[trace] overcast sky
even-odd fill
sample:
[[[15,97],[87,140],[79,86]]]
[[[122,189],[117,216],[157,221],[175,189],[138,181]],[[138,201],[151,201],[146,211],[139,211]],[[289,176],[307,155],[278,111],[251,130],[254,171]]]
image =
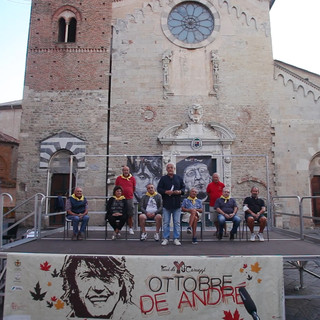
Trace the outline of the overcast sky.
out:
[[[319,43],[320,21],[320,0],[276,0],[270,12],[271,18],[271,27],[274,58],[320,75],[320,54]],[[30,14],[31,0],[0,0],[0,38],[1,42],[0,59],[0,102],[7,102],[22,99],[25,67],[26,52]]]

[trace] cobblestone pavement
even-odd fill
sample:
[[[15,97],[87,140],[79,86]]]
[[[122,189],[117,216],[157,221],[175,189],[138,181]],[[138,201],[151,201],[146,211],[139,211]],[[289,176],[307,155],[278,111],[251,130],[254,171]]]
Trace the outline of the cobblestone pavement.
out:
[[[298,299],[286,299],[285,304],[286,320],[320,320],[320,279],[306,272],[303,272],[303,287],[300,289],[299,270],[286,262],[284,265],[284,278],[285,296],[296,296]],[[320,276],[320,257],[315,261],[308,261],[304,268]],[[319,298],[313,299],[302,299],[302,295],[310,295],[319,296]]]

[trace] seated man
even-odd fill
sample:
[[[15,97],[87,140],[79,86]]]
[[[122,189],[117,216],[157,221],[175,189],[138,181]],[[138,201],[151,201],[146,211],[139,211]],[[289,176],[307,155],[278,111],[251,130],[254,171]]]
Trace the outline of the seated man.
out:
[[[236,215],[238,208],[236,202],[233,198],[230,197],[230,189],[226,187],[224,187],[222,196],[216,200],[215,206],[215,210],[219,213],[218,217],[219,229],[218,239],[221,240],[222,238],[223,232],[223,228],[225,224],[226,221],[232,221],[233,225],[232,229],[230,233],[230,240],[233,240],[241,221],[240,217]]]
[[[258,221],[260,225],[260,230],[257,236],[260,241],[264,241],[263,232],[267,222],[267,218],[263,215],[266,209],[265,204],[263,199],[258,198],[259,190],[257,187],[253,186],[251,189],[251,196],[244,199],[243,205],[243,209],[245,213],[245,217],[246,221],[251,233],[250,241],[255,241],[256,237],[254,230],[254,220]]]
[[[182,217],[182,221],[187,223],[188,221],[189,225],[187,229],[187,233],[191,234],[192,232],[192,244],[197,244],[197,239],[196,235],[197,223],[199,220],[201,216],[202,210],[202,201],[199,199],[197,197],[198,192],[196,188],[191,188],[190,191],[189,196],[185,199],[183,200],[181,209],[184,213]]]
[[[76,187],[73,194],[67,199],[66,206],[67,218],[72,220],[73,227],[73,231],[72,240],[83,240],[83,235],[85,231],[89,220],[88,211],[88,204],[87,199],[83,196],[83,192],[80,187]],[[81,220],[81,224],[80,233],[78,227]]]
[[[159,242],[160,238],[159,233],[162,222],[162,208],[163,210],[162,196],[155,191],[153,184],[147,184],[147,191],[145,195],[143,195],[140,201],[141,214],[139,216],[139,222],[141,230],[141,236],[140,240],[143,241],[147,239],[147,234],[145,228],[145,224],[147,219],[151,219],[156,221],[156,232],[154,235],[154,240]]]

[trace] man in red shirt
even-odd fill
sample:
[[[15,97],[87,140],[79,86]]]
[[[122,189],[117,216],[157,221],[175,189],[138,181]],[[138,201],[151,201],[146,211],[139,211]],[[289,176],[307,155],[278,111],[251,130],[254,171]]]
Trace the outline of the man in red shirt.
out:
[[[136,181],[135,179],[130,172],[130,170],[128,166],[123,166],[122,171],[122,175],[121,175],[116,178],[115,185],[117,186],[121,186],[123,190],[123,194],[126,199],[127,203],[128,224],[129,228],[129,234],[134,234],[133,228],[132,230],[133,224],[134,204],[133,201],[134,193],[136,185]]]
[[[206,191],[210,199],[209,205],[210,217],[212,221],[216,227],[217,233],[218,235],[218,214],[214,208],[215,203],[217,199],[221,197],[223,189],[226,186],[220,180],[219,175],[218,173],[214,173],[212,177],[212,182],[208,184]],[[226,224],[225,226],[225,231],[226,229]]]

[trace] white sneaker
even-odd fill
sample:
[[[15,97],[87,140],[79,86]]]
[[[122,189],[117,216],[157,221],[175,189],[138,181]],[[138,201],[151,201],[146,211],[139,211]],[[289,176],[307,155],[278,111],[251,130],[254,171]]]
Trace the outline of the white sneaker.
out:
[[[167,239],[163,239],[162,243],[160,244],[163,246],[165,246],[169,244],[169,240]]]
[[[130,235],[134,235],[134,232],[132,228],[129,228],[129,233]]]
[[[259,241],[263,242],[264,240],[263,234],[262,233],[258,233],[258,237]]]
[[[118,239],[122,236],[121,235],[119,231],[116,235],[116,236]]]
[[[143,241],[147,239],[147,233],[142,233],[141,236],[140,240]]]
[[[255,233],[252,233],[250,238],[251,239],[249,240],[254,242],[256,238],[256,237]]]
[[[113,234],[112,236],[112,240],[116,240],[116,234]]]
[[[155,241],[159,241],[160,239],[159,233],[155,233],[154,235],[154,239]]]
[[[177,239],[174,239],[173,243],[177,246],[181,246],[181,242]]]

